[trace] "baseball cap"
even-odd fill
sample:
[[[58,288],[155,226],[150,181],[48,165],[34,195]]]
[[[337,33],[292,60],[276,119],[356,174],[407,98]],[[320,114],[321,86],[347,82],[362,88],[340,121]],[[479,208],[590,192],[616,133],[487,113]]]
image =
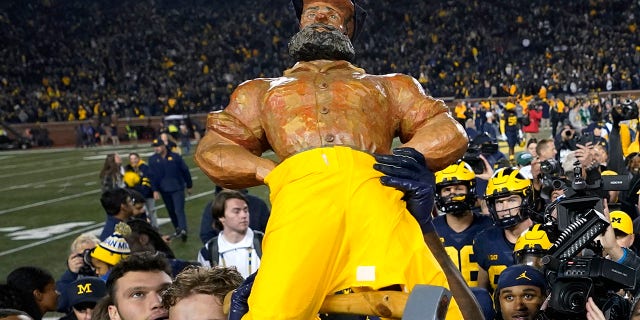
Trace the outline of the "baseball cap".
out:
[[[526,152],[519,153],[516,159],[516,163],[521,166],[525,166],[530,164],[532,162],[533,158],[533,157],[530,153]]]
[[[160,146],[164,146],[165,145],[163,140],[159,139],[154,139],[152,142],[151,146],[154,147]]]
[[[510,287],[527,285],[528,286],[535,286],[540,288],[543,294],[546,292],[546,282],[544,274],[532,266],[519,264],[510,266],[500,273],[496,289],[496,294],[499,294],[501,289]]]
[[[95,277],[83,277],[69,284],[66,288],[66,294],[69,299],[69,305],[73,307],[82,304],[96,304],[100,299],[106,295],[106,283],[99,278]]]
[[[121,222],[116,225],[113,234],[100,243],[91,253],[91,257],[92,257],[113,266],[117,264],[120,260],[127,257],[131,252],[129,245],[124,237],[131,233],[131,229],[125,222]]]
[[[633,234],[633,223],[629,215],[623,211],[618,210],[610,212],[610,219],[612,228],[618,230],[627,234]]]

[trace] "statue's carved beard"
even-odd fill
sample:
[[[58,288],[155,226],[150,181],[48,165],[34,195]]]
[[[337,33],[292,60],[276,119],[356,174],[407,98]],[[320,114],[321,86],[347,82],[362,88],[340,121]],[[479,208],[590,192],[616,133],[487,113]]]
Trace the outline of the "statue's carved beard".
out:
[[[352,61],[356,55],[352,44],[349,38],[333,26],[320,23],[314,23],[305,27],[295,34],[288,43],[289,53],[296,61],[309,61],[325,59],[328,60],[341,60]],[[322,31],[316,31],[320,28],[326,29]]]

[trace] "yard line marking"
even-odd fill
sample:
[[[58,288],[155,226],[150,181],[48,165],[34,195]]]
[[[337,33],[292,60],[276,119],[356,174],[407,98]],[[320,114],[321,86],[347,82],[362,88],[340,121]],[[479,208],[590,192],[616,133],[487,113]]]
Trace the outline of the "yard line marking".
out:
[[[104,226],[105,222],[101,222],[84,227],[70,232],[65,233],[52,237],[28,244],[15,248],[6,251],[0,252],[0,256],[4,256],[13,253],[24,250],[64,238],[87,231],[94,231],[98,230],[97,228]],[[214,190],[205,192],[186,197],[186,201],[206,196],[214,193]],[[166,206],[163,204],[156,207],[156,209],[161,209]],[[167,218],[167,222],[169,221]]]
[[[28,244],[15,248],[2,252],[0,252],[0,256],[6,255],[27,249],[47,243],[56,240],[60,239],[86,231],[102,226],[104,226],[105,222],[94,224],[69,232],[65,233],[52,237]]]
[[[11,190],[22,189],[44,185],[55,182],[69,180],[88,176],[92,176],[97,175],[93,172],[90,173],[82,174],[60,178],[51,179],[47,180],[43,180],[36,182],[32,183],[28,183],[20,185],[15,185],[4,188],[0,188],[0,191],[6,191]],[[91,183],[94,184],[98,182],[96,182]]]
[[[47,200],[31,203],[27,205],[12,208],[3,210],[0,210],[0,215],[4,214],[18,211],[33,208],[39,206],[45,205],[58,202],[81,197],[88,195],[94,194],[101,193],[101,189],[96,189],[98,190],[93,190],[85,192],[58,198]]]
[[[92,194],[101,193],[100,188],[95,190],[89,191],[73,195],[66,196],[58,198],[47,200],[31,203],[27,205],[11,208],[3,210],[0,210],[0,215],[13,212],[36,207],[49,204],[67,200],[81,197]],[[41,188],[47,186],[44,184],[34,185],[34,188]],[[198,166],[197,168],[193,168],[189,170],[190,172],[199,170]]]
[[[19,176],[29,175],[33,173],[36,173],[49,172],[53,170],[63,169],[74,168],[78,168],[79,166],[90,165],[96,165],[93,163],[88,162],[84,163],[80,162],[79,163],[75,163],[71,165],[63,166],[54,166],[46,168],[39,169],[33,170],[20,171],[9,174],[0,175],[0,178],[9,178]]]

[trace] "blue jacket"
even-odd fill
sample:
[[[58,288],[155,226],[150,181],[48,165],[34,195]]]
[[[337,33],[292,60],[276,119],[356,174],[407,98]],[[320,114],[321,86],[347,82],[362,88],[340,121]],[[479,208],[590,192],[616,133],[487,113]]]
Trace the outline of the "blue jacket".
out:
[[[151,179],[152,190],[164,193],[169,193],[184,190],[185,188],[192,188],[192,179],[188,167],[181,157],[181,156],[172,152],[168,151],[166,157],[163,158],[160,154],[155,154],[150,157],[148,162]]]
[[[99,237],[100,241],[104,241],[107,238],[112,235],[115,230],[115,226],[119,223],[123,221],[113,216],[107,215],[106,221],[102,231]]]

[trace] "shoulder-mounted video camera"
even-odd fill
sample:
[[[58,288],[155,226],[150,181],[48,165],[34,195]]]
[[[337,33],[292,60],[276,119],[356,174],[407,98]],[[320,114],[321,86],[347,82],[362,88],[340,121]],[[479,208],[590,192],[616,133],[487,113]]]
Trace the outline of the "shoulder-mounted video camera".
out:
[[[602,247],[592,241],[608,227],[609,223],[606,217],[597,210],[591,209],[585,213],[577,215],[575,221],[571,222],[548,250],[548,255],[543,258],[545,275],[548,283],[551,284],[551,297],[546,313],[554,318],[570,320],[586,318],[586,301],[591,296],[600,309],[609,314],[616,314],[616,318],[609,319],[628,319],[630,307],[629,302],[619,297],[615,291],[622,289],[635,289],[636,270],[601,257]],[[596,253],[592,256],[577,257],[584,248],[590,248]]]

